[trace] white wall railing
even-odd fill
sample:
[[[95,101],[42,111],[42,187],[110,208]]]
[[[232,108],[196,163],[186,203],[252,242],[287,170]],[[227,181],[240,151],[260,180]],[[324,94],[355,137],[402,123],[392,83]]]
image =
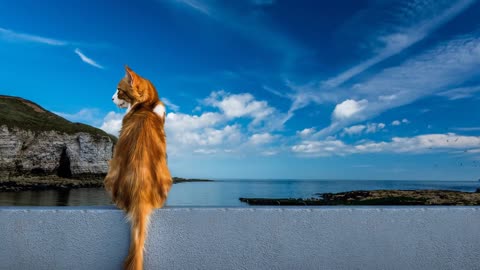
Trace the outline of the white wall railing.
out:
[[[156,211],[152,218],[146,248],[145,269],[289,269],[480,269],[480,207],[269,207],[265,208],[167,208]],[[0,269],[69,269],[120,269],[128,248],[129,227],[121,211],[111,208],[65,207],[42,208],[38,207],[2,207],[0,211]]]

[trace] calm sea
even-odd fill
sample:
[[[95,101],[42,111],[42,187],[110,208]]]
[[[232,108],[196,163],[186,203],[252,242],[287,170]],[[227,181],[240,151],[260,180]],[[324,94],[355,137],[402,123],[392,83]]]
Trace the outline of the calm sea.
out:
[[[316,193],[353,191],[354,190],[397,189],[409,190],[426,189],[436,189],[472,192],[480,187],[480,182],[470,181],[382,181],[324,180],[320,181],[308,180],[219,180],[212,182],[194,182],[180,183],[173,186],[166,205],[171,207],[180,206],[205,206],[228,207],[249,206],[240,202],[238,197],[299,198],[307,198],[314,197]],[[110,205],[110,200],[102,188],[83,188],[68,190],[27,191],[19,192],[0,192],[0,206],[77,206]]]

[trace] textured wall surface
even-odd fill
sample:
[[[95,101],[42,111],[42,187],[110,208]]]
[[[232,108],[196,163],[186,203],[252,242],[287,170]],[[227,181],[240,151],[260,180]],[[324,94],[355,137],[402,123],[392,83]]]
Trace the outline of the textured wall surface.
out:
[[[476,207],[316,207],[307,208],[291,207],[273,208],[168,208],[157,211],[152,218],[146,249],[146,269],[352,269],[480,269],[480,208]],[[120,269],[128,248],[129,228],[121,212],[112,208],[24,208],[0,208],[0,269]]]

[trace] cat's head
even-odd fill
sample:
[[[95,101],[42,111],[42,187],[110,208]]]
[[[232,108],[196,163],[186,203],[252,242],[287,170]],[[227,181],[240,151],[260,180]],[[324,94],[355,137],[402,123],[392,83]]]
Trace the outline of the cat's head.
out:
[[[136,104],[141,103],[152,103],[158,102],[159,98],[156,90],[152,83],[148,80],[141,77],[137,74],[131,69],[127,66],[125,66],[126,73],[124,78],[121,79],[117,86],[117,89],[115,93],[112,97],[113,102],[120,108],[127,108]]]

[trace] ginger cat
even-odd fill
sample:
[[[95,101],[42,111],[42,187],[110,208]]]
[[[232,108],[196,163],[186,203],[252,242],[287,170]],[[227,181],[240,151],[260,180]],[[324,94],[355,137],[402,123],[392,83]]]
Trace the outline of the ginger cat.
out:
[[[104,181],[105,187],[111,196],[115,204],[126,212],[127,216],[131,222],[131,240],[129,252],[124,264],[124,269],[135,270],[143,270],[143,258],[144,244],[148,228],[149,217],[153,210],[163,206],[172,184],[171,176],[167,164],[166,153],[166,138],[164,130],[165,112],[165,107],[159,99],[158,94],[152,83],[138,75],[126,66],[126,75],[118,84],[117,91],[112,99],[119,107],[128,108],[127,113],[123,119],[122,126],[110,165],[108,173]]]

